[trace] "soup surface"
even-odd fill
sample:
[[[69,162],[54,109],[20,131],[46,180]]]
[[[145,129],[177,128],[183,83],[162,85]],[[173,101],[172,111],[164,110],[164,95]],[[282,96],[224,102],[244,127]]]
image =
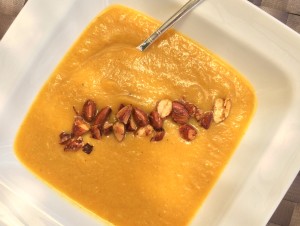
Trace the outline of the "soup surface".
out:
[[[158,27],[158,22],[136,11],[120,6],[112,6],[97,16],[86,29],[55,70],[38,95],[20,129],[15,142],[15,152],[19,159],[34,173],[56,189],[104,219],[118,226],[167,225],[177,226],[187,225],[201,205],[240,141],[253,114],[256,102],[253,90],[247,81],[228,65],[207,50],[175,31],[169,31],[143,53],[134,48]],[[178,124],[171,120],[164,120],[165,138],[159,142],[150,142],[148,137],[138,137],[133,133],[127,133],[123,142],[118,142],[113,134],[99,140],[83,135],[85,141],[95,147],[89,155],[82,151],[65,151],[57,136],[64,130],[71,130],[74,118],[73,106],[79,110],[87,99],[93,99],[99,108],[110,106],[115,113],[121,104],[131,104],[149,112],[156,106],[157,101],[164,99],[177,100],[183,97],[205,111],[213,109],[214,101],[218,98],[231,99],[232,106],[228,118],[220,123],[212,123],[209,129],[204,129],[194,120],[189,121],[197,130],[197,136],[191,143],[179,137]],[[110,119],[115,118],[113,113]]]

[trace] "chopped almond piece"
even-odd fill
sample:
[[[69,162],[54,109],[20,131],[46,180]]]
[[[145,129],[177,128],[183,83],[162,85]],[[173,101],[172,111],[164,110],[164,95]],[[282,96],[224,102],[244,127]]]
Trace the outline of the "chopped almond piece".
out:
[[[199,121],[202,117],[203,111],[199,108],[197,108],[195,112],[194,117],[196,120],[197,121]]]
[[[143,137],[148,136],[152,134],[154,129],[153,128],[149,123],[148,125],[147,125],[143,127],[141,127],[136,131],[136,135],[140,137]]]
[[[125,106],[119,110],[117,114],[116,115],[117,120],[125,124],[125,126],[128,122],[132,112],[132,105],[127,105]]]
[[[190,117],[194,117],[197,111],[197,109],[196,105],[193,104],[185,101],[184,103],[183,101],[183,104],[186,109],[187,110]]]
[[[213,112],[211,111],[206,111],[208,112],[204,112],[202,115],[201,119],[198,121],[200,125],[201,126],[205,129],[208,129],[210,126],[213,119]]]
[[[130,117],[129,122],[127,125],[127,131],[129,132],[133,132],[137,130],[137,126],[133,118],[134,117]]]
[[[120,104],[118,110],[119,111],[124,107],[126,106],[124,104]]]
[[[75,137],[71,139],[65,147],[64,150],[67,151],[74,151],[78,150],[83,147],[83,140],[81,136],[77,137]]]
[[[153,142],[161,141],[164,137],[165,135],[165,131],[166,130],[162,129],[159,131],[155,131],[155,133],[153,137],[152,137],[150,141]]]
[[[100,140],[102,135],[101,133],[100,126],[98,125],[93,125],[90,130],[91,132],[92,138]]]
[[[116,138],[120,143],[124,138],[125,136],[125,126],[122,122],[118,122],[118,121],[114,123],[113,127],[113,131]]]
[[[157,105],[157,111],[159,115],[161,118],[165,118],[170,115],[170,114],[172,110],[172,101],[168,99],[162,99],[164,100],[160,100]]]
[[[224,114],[224,115],[226,119],[229,115],[231,109],[232,103],[230,99],[225,99],[224,104],[225,105]]]
[[[232,104],[230,99],[225,99],[225,100],[221,98],[217,98],[215,101],[213,111],[213,118],[215,123],[219,123],[225,120],[229,115],[231,107]]]
[[[86,121],[90,122],[94,119],[96,112],[96,106],[95,102],[89,99],[89,100],[86,101],[83,106],[82,112],[82,116]]]
[[[60,140],[60,144],[65,145],[71,140],[72,136],[71,134],[64,132],[62,132],[59,136]]]
[[[103,125],[108,118],[112,110],[111,109],[108,105],[107,107],[102,108],[97,114],[95,118],[94,125],[98,125],[103,126]]]
[[[90,127],[90,125],[86,122],[84,120],[81,116],[75,116],[74,122],[73,125],[72,134],[73,132],[74,136],[80,136],[84,134],[89,131]]]
[[[134,109],[133,107],[133,117],[138,127],[143,127],[147,125],[148,124],[149,124],[148,116],[147,115],[144,111],[140,109],[135,107]]]
[[[163,119],[162,119],[157,111],[152,111],[149,116],[150,124],[152,125],[155,130],[160,130],[162,128],[163,124]]]
[[[108,136],[113,130],[113,124],[107,121],[106,121],[103,126],[102,129],[102,131],[103,135]]]
[[[191,141],[195,139],[197,134],[197,132],[195,128],[191,125],[187,124],[183,124],[185,125],[181,125],[179,129],[180,136],[187,141]]]
[[[179,124],[185,124],[187,123],[189,119],[189,115],[187,110],[186,109],[183,104],[177,101],[173,101],[172,104],[172,111],[171,115],[173,120],[174,121]]]

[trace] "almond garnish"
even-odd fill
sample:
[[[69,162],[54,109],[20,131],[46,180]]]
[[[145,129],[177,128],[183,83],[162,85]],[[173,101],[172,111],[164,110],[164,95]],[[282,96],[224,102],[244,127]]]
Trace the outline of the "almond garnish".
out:
[[[65,147],[64,150],[67,151],[74,151],[78,150],[83,147],[83,139],[80,135],[79,137],[75,137],[71,139]]]
[[[72,136],[71,134],[64,132],[62,132],[59,136],[60,140],[60,144],[65,145],[71,140]]]
[[[84,104],[82,108],[82,112],[79,114],[75,107],[73,107],[75,114],[72,131],[71,133],[62,132],[59,136],[60,140],[59,143],[65,146],[64,150],[77,150],[82,148],[85,153],[90,154],[93,149],[93,146],[87,143],[84,145],[82,135],[90,131],[92,138],[100,140],[103,135],[106,136],[113,132],[115,137],[119,142],[123,141],[127,132],[135,132],[134,134],[140,137],[144,137],[152,135],[151,142],[161,141],[165,135],[165,131],[163,127],[164,120],[170,115],[174,122],[179,123],[179,133],[182,138],[187,141],[191,141],[195,139],[197,134],[197,129],[190,124],[188,124],[190,117],[195,118],[199,125],[208,130],[213,120],[217,123],[224,121],[229,116],[232,105],[231,99],[225,99],[217,98],[214,103],[213,110],[204,112],[194,104],[188,102],[184,99],[173,101],[166,99],[160,100],[157,104],[155,109],[149,115],[141,109],[132,106],[131,104],[127,105],[120,104],[114,123],[110,123],[108,119],[112,111],[109,106],[103,108],[96,114],[97,111],[95,102],[89,99]]]
[[[214,104],[213,111],[214,117],[213,117],[215,122],[218,123],[224,120],[225,119],[224,114],[224,100],[220,98],[219,98],[217,99],[216,99]]]
[[[134,117],[130,117],[129,122],[127,125],[127,131],[129,132],[133,132],[137,130],[137,126],[133,118]]]
[[[102,108],[97,114],[95,118],[94,125],[98,125],[102,126],[108,118],[112,110],[111,109],[108,105],[107,107]]]
[[[75,116],[73,126],[72,132],[76,137],[79,136],[83,135],[84,134],[89,131],[90,127],[88,123],[84,121],[84,119],[80,116]]]
[[[89,100],[86,101],[83,106],[82,111],[82,116],[86,121],[90,122],[94,119],[96,112],[96,106],[95,102],[89,99]]]
[[[124,138],[125,136],[125,126],[122,122],[118,122],[118,121],[114,123],[113,127],[113,131],[116,138],[120,143]]]
[[[181,137],[187,141],[191,141],[195,139],[197,134],[197,133],[196,129],[192,126],[188,124],[184,124],[179,127],[179,132]]]
[[[230,99],[225,99],[224,104],[225,107],[224,112],[225,119],[228,117],[231,109],[232,103]]]
[[[124,104],[120,104],[118,110],[119,111],[124,107],[126,106]]]
[[[164,137],[165,133],[165,131],[166,130],[162,129],[158,131],[155,131],[155,135],[152,137],[150,141],[153,142],[157,141],[161,141]]]
[[[135,107],[134,109],[133,107],[133,113],[132,115],[134,120],[138,127],[143,127],[150,123],[149,122],[148,117],[146,113],[140,109]]]
[[[102,129],[102,131],[103,135],[108,136],[113,130],[113,124],[107,121],[106,121],[103,126]]]
[[[209,128],[213,118],[213,112],[211,111],[206,111],[208,112],[204,112],[202,115],[201,119],[198,121],[200,125],[201,126],[205,129],[208,129]]]
[[[154,129],[153,128],[149,123],[148,125],[141,127],[136,131],[136,135],[140,137],[143,137],[148,136],[152,134]]]
[[[101,133],[100,126],[101,125],[92,125],[90,130],[91,132],[91,136],[92,138],[100,140],[102,135]]]
[[[195,112],[194,117],[196,120],[197,121],[201,120],[203,112],[200,108],[197,108]]]
[[[215,101],[213,109],[213,118],[215,122],[215,123],[219,123],[225,120],[228,116],[230,112],[231,106],[231,100],[229,99],[225,99],[217,98]]]
[[[82,148],[83,152],[87,153],[85,154],[90,154],[92,152],[93,148],[93,146],[88,143],[86,143]]]
[[[163,124],[163,119],[162,119],[157,111],[152,111],[149,115],[150,124],[152,125],[155,130],[160,130],[162,128]]]
[[[127,105],[125,106],[119,110],[117,114],[116,115],[117,120],[125,124],[125,125],[127,124],[132,112],[132,105]]]
[[[184,106],[184,105],[177,101],[173,101],[172,104],[172,112],[171,114],[172,118],[176,123],[181,124],[185,124],[187,123],[189,119],[189,115],[188,112]]]
[[[183,104],[186,109],[187,110],[190,117],[194,117],[198,109],[194,104],[184,101]]]
[[[165,117],[169,116],[172,110],[172,101],[168,99],[162,99],[164,100],[160,100],[157,105],[157,111],[159,115],[161,118],[165,118]]]

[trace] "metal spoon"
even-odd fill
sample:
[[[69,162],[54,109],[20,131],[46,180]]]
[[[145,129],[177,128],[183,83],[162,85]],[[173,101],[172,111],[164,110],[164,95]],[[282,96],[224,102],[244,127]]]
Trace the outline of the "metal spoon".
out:
[[[204,1],[205,0],[190,0],[172,16],[161,26],[143,42],[138,46],[136,47],[139,51],[143,51],[148,47],[164,33],[178,21],[185,15],[198,5],[200,3]]]

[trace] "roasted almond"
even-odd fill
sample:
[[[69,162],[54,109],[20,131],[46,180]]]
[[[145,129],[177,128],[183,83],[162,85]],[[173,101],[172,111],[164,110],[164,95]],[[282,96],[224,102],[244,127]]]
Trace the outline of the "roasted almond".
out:
[[[208,129],[210,126],[213,119],[213,112],[211,111],[206,111],[208,112],[204,112],[202,115],[201,119],[198,121],[200,125],[201,126],[205,129]]]
[[[179,124],[185,124],[187,123],[189,119],[189,115],[187,110],[186,109],[183,104],[177,101],[173,101],[172,104],[172,111],[171,115],[173,120],[174,121]]]
[[[84,144],[82,148],[83,152],[87,153],[85,154],[90,154],[92,152],[93,148],[93,146],[88,143],[87,143],[85,144]]]
[[[118,121],[124,123],[126,125],[128,122],[132,112],[132,105],[126,105],[117,112],[116,117]]]
[[[225,110],[224,108],[224,113],[225,119],[228,117],[232,106],[232,103],[230,99],[225,99],[224,104]]]
[[[101,125],[93,125],[93,127],[92,125],[90,129],[91,133],[91,136],[92,138],[100,140],[102,135],[101,133],[100,126]]]
[[[196,121],[200,121],[202,117],[203,111],[199,108],[197,108],[195,112],[194,117],[196,120]]]
[[[147,125],[148,124],[149,124],[148,116],[147,115],[144,111],[140,109],[135,107],[134,109],[133,107],[133,115],[132,113],[133,118],[135,121],[138,127],[143,127]]]
[[[90,122],[94,119],[96,112],[97,108],[96,110],[96,105],[94,101],[89,99],[84,103],[82,110],[82,116],[86,121]]]
[[[162,128],[163,124],[163,119],[162,119],[157,111],[152,111],[149,115],[150,124],[152,125],[155,130],[160,130]]]
[[[190,117],[194,117],[197,111],[197,106],[191,103],[185,101],[184,103],[183,101],[183,104],[186,109],[187,110]]]
[[[158,131],[155,131],[155,133],[153,137],[152,137],[150,141],[153,142],[161,141],[164,137],[165,135],[165,131],[166,130],[162,129]]]
[[[157,111],[159,115],[161,118],[165,118],[165,117],[169,116],[172,110],[172,101],[168,99],[162,99],[164,100],[160,100],[157,105]]]
[[[89,131],[90,127],[90,125],[80,116],[75,116],[73,126],[72,132],[74,135],[75,136],[80,136],[84,134]]]
[[[62,132],[62,134],[61,132],[59,136],[60,140],[60,144],[65,145],[71,140],[72,136],[71,134],[64,132]]]
[[[215,101],[213,109],[213,118],[215,122],[215,123],[219,123],[225,120],[229,115],[231,107],[232,104],[230,99],[227,99],[217,98]]]
[[[94,125],[98,125],[103,126],[103,125],[108,118],[112,110],[111,109],[108,105],[107,107],[102,108],[97,114],[95,118]]]
[[[124,107],[126,106],[124,104],[120,104],[118,110],[119,111]]]
[[[127,128],[126,128],[128,132],[133,132],[137,130],[137,126],[133,118],[134,117],[130,117],[129,122],[127,125]]]
[[[213,110],[214,117],[213,118],[216,123],[218,123],[224,120],[225,119],[224,114],[224,100],[220,98],[219,98],[215,100]]]
[[[102,134],[106,136],[108,136],[113,130],[113,124],[107,121],[106,121],[103,126],[102,129]]]
[[[186,124],[179,126],[179,132],[181,137],[187,141],[191,141],[195,139],[197,134],[197,132],[195,128],[192,125]]]
[[[65,144],[64,150],[67,151],[74,151],[78,150],[83,147],[83,140],[81,136],[77,137],[75,137],[70,140],[66,146]]]
[[[120,122],[118,122],[118,121],[114,123],[113,127],[113,131],[116,138],[120,143],[124,138],[125,136],[125,127],[124,123]]]
[[[154,129],[153,128],[149,123],[148,125],[141,127],[136,131],[136,136],[143,137],[148,136],[152,134]]]

